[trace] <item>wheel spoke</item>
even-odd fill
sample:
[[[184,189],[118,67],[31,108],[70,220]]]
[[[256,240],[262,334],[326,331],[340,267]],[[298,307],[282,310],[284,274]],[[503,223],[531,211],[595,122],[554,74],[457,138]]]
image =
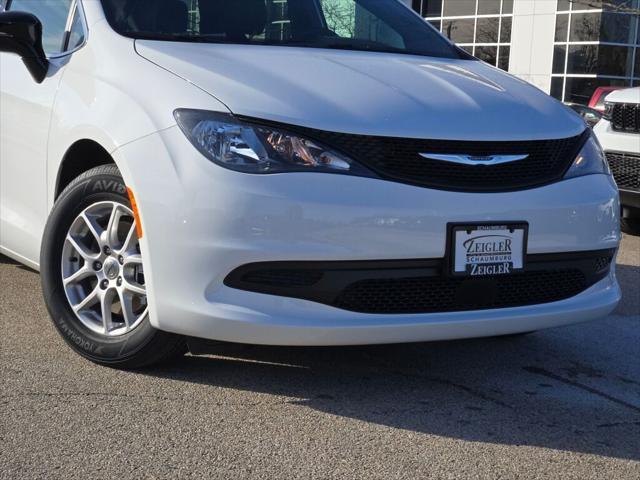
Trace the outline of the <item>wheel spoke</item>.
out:
[[[112,313],[113,301],[116,293],[111,290],[108,290],[101,295],[100,302],[101,313],[105,335],[109,333],[113,329]]]
[[[122,246],[120,244],[119,233],[119,229],[122,218],[127,215],[122,206],[118,204],[114,204],[114,206],[110,216],[107,228],[107,241],[111,249],[115,251],[126,251],[127,243],[130,239],[131,229],[129,232]],[[135,226],[133,226],[133,230],[135,230]]]
[[[119,213],[119,209],[117,204],[114,204],[110,215],[106,231],[106,235],[107,243],[113,249],[117,243],[118,237],[118,227],[121,216]]]
[[[123,287],[125,291],[141,296],[146,296],[146,292],[145,288],[137,284],[128,281],[128,280],[124,279],[123,283]]]
[[[84,266],[63,280],[64,285],[67,286],[73,283],[75,283],[91,276],[95,276],[95,272],[85,264]]]
[[[130,255],[124,258],[124,266],[129,266],[142,265],[142,256],[138,254],[134,255]]]
[[[133,297],[129,293],[123,292],[119,292],[119,297],[123,316],[127,329],[131,328],[136,322],[137,318],[133,310]]]
[[[101,227],[85,212],[81,213],[81,217],[85,223],[89,230],[92,235],[99,246],[102,247],[104,242],[101,237]]]
[[[86,247],[79,242],[69,233],[66,238],[66,239],[76,251],[87,263],[98,258],[101,254],[92,252]]]
[[[88,294],[82,301],[72,307],[77,314],[78,313],[96,304],[100,299],[99,291],[100,293],[99,287],[96,287],[93,291]]]
[[[135,221],[131,226],[128,232],[125,240],[120,250],[121,254],[132,250],[135,245],[135,241],[137,240],[136,228]]]

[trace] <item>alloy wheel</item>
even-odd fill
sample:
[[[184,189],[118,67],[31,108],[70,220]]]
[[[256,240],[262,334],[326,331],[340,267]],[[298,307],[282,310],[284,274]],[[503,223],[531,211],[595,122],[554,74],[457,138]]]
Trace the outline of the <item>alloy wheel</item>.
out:
[[[71,225],[64,242],[62,257],[62,280],[66,296],[73,311],[82,324],[94,332],[111,337],[119,336],[129,333],[142,323],[148,314],[147,299],[142,259],[133,211],[122,203],[108,201],[93,204],[78,215]]]

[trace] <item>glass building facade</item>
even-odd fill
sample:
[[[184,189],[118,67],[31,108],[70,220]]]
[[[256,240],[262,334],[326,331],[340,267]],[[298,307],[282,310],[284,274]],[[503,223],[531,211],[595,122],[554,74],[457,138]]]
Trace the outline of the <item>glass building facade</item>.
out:
[[[522,77],[560,100],[586,104],[598,86],[629,86],[640,85],[640,0],[530,0],[412,0],[411,6],[436,28],[471,54],[491,64]]]
[[[413,7],[437,29],[468,52],[486,62],[508,71],[510,52],[513,6],[513,0],[413,0]]]
[[[640,84],[640,45],[639,16],[619,10],[615,12],[616,2],[611,2],[607,9],[594,9],[589,7],[594,2],[570,2],[566,0],[558,0],[557,5],[552,76],[550,93],[558,99],[576,103],[586,103],[597,86],[630,86]],[[626,6],[639,8],[638,1],[617,1],[618,6]]]

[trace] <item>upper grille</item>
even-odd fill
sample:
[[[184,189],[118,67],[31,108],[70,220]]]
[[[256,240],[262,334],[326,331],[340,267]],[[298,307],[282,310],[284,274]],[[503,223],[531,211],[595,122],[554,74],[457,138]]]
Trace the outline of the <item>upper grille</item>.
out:
[[[611,117],[612,130],[628,132],[640,133],[640,104],[631,104],[615,103],[613,105]]]
[[[626,153],[606,152],[606,156],[617,184],[621,188],[625,189],[640,190],[640,155],[634,155]]]
[[[588,131],[576,137],[554,140],[493,142],[468,141],[428,140],[346,134],[305,128],[287,126],[288,130],[293,130],[340,150],[367,167],[385,179],[443,190],[466,191],[508,191],[535,187],[561,180],[575,159],[588,136]],[[423,158],[422,153],[478,156],[509,155],[528,155],[527,159],[496,165],[467,165]]]

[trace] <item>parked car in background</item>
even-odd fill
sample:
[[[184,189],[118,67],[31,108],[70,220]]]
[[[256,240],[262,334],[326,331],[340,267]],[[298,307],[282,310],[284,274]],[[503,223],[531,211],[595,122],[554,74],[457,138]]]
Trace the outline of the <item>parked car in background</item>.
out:
[[[568,106],[581,116],[590,127],[594,127],[601,119],[603,114],[599,111],[589,107],[580,104],[572,103],[566,103],[567,107]]]
[[[0,252],[40,270],[45,300],[55,326],[73,350],[97,363],[124,368],[142,367],[184,352],[189,338],[272,345],[343,345],[409,342],[515,334],[606,317],[622,298],[613,266],[620,240],[618,192],[593,131],[577,116],[538,89],[468,55],[428,25],[420,16],[399,1],[347,0],[340,3],[352,14],[335,18],[332,1],[314,0],[293,1],[276,16],[265,0],[202,1],[188,5],[182,0],[12,0],[0,18],[0,131]]]
[[[626,87],[612,86],[605,86],[596,88],[588,104],[588,107],[603,113],[605,109],[605,102],[608,95],[612,92],[620,89],[624,89]]]
[[[604,117],[594,130],[604,150],[609,164],[620,191],[622,210],[622,225],[624,230],[631,233],[640,234],[640,87],[615,91],[607,96]]]

